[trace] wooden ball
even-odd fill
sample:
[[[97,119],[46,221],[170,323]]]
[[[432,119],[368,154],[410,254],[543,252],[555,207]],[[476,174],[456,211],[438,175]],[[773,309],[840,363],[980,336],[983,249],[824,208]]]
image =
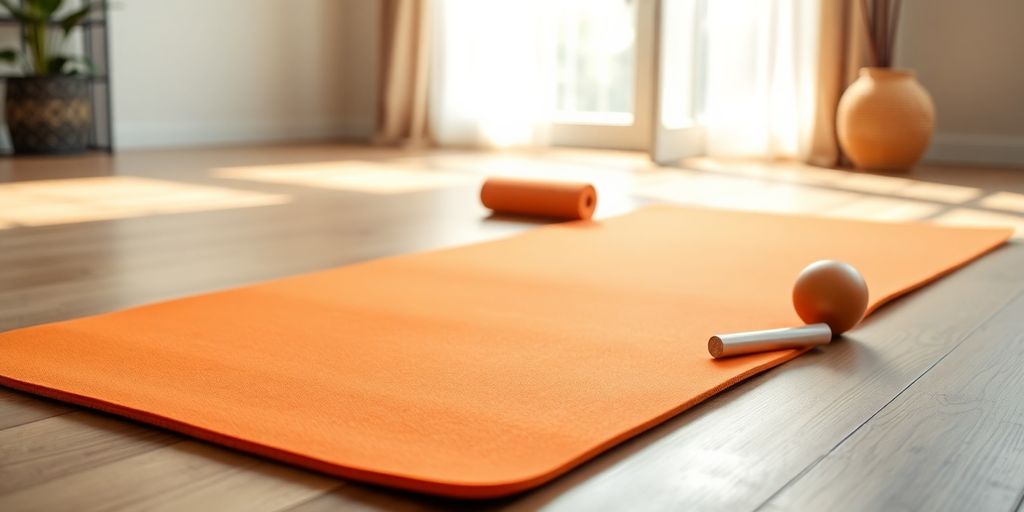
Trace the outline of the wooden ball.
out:
[[[793,301],[795,309],[800,318],[808,324],[825,323],[830,326],[833,336],[837,336],[855,326],[862,319],[868,304],[868,290],[865,280],[858,270],[849,264],[832,260],[820,260],[809,265],[800,272],[793,289]]]

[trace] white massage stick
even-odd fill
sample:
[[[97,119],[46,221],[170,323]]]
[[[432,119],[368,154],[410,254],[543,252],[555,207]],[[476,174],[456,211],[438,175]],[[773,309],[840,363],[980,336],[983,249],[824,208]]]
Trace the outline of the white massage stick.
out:
[[[802,327],[774,329],[715,335],[710,338],[708,344],[709,353],[715,358],[720,358],[760,352],[808,347],[825,344],[857,324],[865,313],[868,302],[868,289],[862,276],[852,265],[832,260],[821,260],[811,264],[801,271],[794,286],[792,296],[795,309],[800,318],[809,324]]]

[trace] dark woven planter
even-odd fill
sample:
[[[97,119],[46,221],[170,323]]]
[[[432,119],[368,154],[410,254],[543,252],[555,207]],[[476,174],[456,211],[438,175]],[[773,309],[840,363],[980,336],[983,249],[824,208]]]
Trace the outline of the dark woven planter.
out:
[[[5,114],[15,152],[36,154],[43,153],[72,153],[85,151],[88,146],[91,122],[91,108],[88,78],[75,76],[49,76],[45,77],[16,77],[7,79]]]

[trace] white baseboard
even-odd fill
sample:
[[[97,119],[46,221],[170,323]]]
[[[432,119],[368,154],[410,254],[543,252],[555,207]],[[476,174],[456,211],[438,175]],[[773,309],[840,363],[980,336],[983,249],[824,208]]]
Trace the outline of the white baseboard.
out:
[[[924,156],[924,161],[931,163],[949,163],[1020,167],[1024,167],[1024,135],[948,134],[936,134],[929,149]]]

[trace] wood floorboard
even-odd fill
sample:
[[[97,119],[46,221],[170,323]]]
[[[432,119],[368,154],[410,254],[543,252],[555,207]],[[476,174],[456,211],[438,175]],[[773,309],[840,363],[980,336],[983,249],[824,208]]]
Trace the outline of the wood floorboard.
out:
[[[181,437],[162,430],[82,410],[41,420],[0,431],[0,460],[4,461],[0,469],[0,496],[53,479],[91,469],[144,452],[154,450],[181,441]]]
[[[965,510],[1007,511],[1017,509],[1024,484],[1024,366],[1020,361],[1024,358],[1024,293],[987,321],[931,369],[772,501],[769,510],[886,510],[907,509],[960,511]]]
[[[47,480],[36,485],[0,495],[0,510],[35,511],[75,510],[83,512],[109,510],[224,510],[275,511],[302,502],[342,485],[340,481],[193,441],[180,441],[168,446],[97,466],[88,471],[81,471]]]
[[[530,509],[545,506],[568,510],[606,510],[629,509],[640,496],[654,510],[752,510],[822,457],[924,373],[1019,293],[1019,284],[1024,277],[1024,244],[995,252],[982,264],[974,265],[881,310],[841,341],[813,352],[745,382],[587,464],[558,481],[523,497],[510,508]]]
[[[1003,509],[1018,507],[1024,492],[1024,407],[1018,405],[1024,343],[1013,320],[1024,317],[1024,246],[1016,242],[876,313],[845,339],[740,384],[533,492],[504,500],[464,503],[349,483],[192,440],[159,429],[0,388],[0,510],[410,510],[512,509],[597,510],[694,510],[922,508]],[[594,180],[603,195],[599,215],[619,213],[641,204],[660,202],[851,217],[945,222],[944,215],[963,208],[999,214],[1012,225],[1024,225],[1024,179],[1018,170],[924,167],[907,176],[871,175],[777,163],[694,161],[685,169],[655,168],[637,153],[576,150],[516,153],[417,151],[338,146],[286,146],[145,152],[66,159],[0,160],[0,199],[5,199],[6,183],[98,176],[141,176],[154,182],[219,190],[228,195],[284,196],[287,201],[262,206],[212,205],[208,210],[138,215],[85,222],[10,227],[0,200],[0,330],[81,316],[385,256],[502,237],[537,226],[520,218],[489,218],[476,199],[476,184],[484,174],[514,172],[553,177]],[[398,192],[353,188],[337,181],[277,183],[256,180],[265,169],[308,170],[311,164],[342,175],[350,168],[423,172],[420,189]],[[226,178],[223,169],[243,170],[240,177]]]
[[[0,387],[0,431],[52,417],[73,412],[73,408],[51,400],[39,398],[20,392]]]

